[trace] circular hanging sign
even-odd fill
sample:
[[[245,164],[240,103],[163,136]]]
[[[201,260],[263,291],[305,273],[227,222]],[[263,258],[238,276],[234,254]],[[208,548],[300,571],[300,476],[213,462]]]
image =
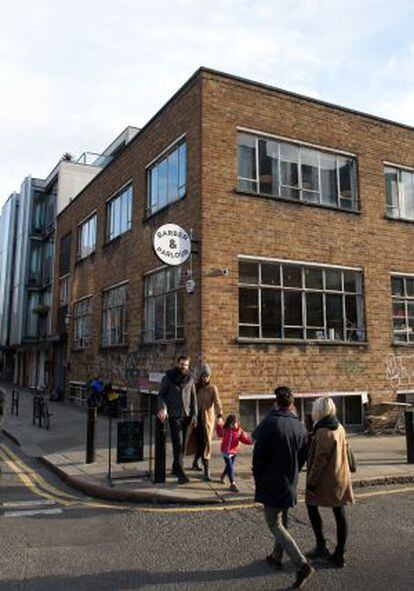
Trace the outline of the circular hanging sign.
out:
[[[161,261],[169,265],[177,266],[185,262],[191,254],[191,240],[189,235],[183,228],[175,224],[169,223],[163,225],[155,231],[153,238],[153,245],[155,253]]]

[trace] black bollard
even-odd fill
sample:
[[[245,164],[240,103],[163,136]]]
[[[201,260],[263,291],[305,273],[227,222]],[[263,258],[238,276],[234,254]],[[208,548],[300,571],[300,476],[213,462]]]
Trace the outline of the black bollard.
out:
[[[157,416],[155,423],[155,449],[154,472],[154,483],[165,483],[166,477],[166,421],[162,422]]]
[[[414,410],[406,410],[405,413],[405,418],[407,454],[407,464],[414,464]]]
[[[95,462],[96,448],[96,429],[97,411],[97,407],[88,407],[87,411],[88,415],[87,422],[87,432],[86,455],[86,462],[87,464]]]

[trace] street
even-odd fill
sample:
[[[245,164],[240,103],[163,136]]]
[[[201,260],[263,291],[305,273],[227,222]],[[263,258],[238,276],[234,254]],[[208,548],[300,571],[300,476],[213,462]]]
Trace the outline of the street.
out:
[[[212,590],[218,589],[275,590],[289,589],[294,577],[293,567],[287,562],[282,572],[275,572],[263,561],[273,544],[265,525],[261,510],[249,504],[219,508],[163,507],[106,503],[87,498],[67,487],[33,459],[25,458],[10,441],[3,437],[0,441],[1,470],[0,565],[0,591],[26,590],[147,589],[171,589]],[[347,566],[339,571],[321,562],[315,564],[317,571],[306,589],[400,590],[411,589],[414,578],[414,551],[413,516],[414,486],[395,486],[358,489],[356,505],[350,509],[350,540]],[[291,529],[302,548],[306,550],[312,548],[313,541],[303,502],[292,512]],[[334,541],[333,519],[326,510],[328,541]]]

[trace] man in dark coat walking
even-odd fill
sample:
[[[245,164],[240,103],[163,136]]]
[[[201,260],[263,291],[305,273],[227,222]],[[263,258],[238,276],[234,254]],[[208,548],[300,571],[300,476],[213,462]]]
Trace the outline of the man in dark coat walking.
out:
[[[274,551],[265,559],[276,568],[281,568],[283,550],[287,553],[296,567],[297,573],[293,588],[301,588],[314,572],[287,529],[288,509],[296,504],[297,496],[296,492],[299,473],[306,460],[307,454],[307,434],[294,409],[294,398],[290,389],[282,386],[275,389],[276,403],[275,407],[255,430],[252,436],[255,441],[253,456],[253,474],[256,486],[255,497],[256,502],[263,503],[266,522],[275,539]]]
[[[195,428],[197,424],[197,401],[196,390],[194,380],[189,371],[189,365],[190,361],[188,356],[182,355],[178,358],[177,365],[174,369],[167,371],[162,380],[158,400],[158,418],[163,422],[168,416],[170,427],[173,450],[173,472],[178,478],[179,485],[189,482],[189,478],[185,475],[183,464],[183,457],[186,435],[188,427],[191,422]]]

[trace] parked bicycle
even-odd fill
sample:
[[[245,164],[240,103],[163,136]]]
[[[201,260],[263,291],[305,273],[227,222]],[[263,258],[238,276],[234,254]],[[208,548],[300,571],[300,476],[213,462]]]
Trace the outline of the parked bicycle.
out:
[[[46,396],[46,389],[44,388],[35,387],[33,390],[33,425],[35,425],[38,420],[38,426],[42,428],[42,424],[46,429],[50,429],[50,418],[52,415],[49,410],[47,401]]]

